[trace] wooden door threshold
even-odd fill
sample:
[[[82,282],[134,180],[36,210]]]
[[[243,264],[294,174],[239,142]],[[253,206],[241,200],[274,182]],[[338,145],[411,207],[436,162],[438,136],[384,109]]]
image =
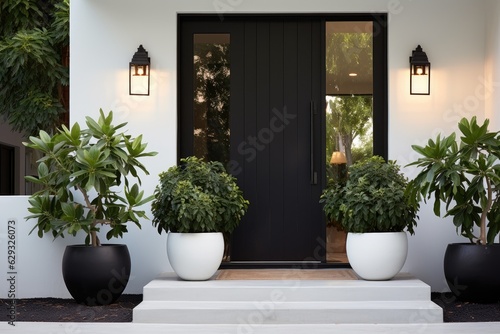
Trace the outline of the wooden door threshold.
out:
[[[351,268],[350,263],[332,262],[324,262],[290,261],[229,261],[227,262],[222,262],[220,269],[273,269],[271,268],[282,269],[284,268],[289,269],[315,269],[338,268]]]

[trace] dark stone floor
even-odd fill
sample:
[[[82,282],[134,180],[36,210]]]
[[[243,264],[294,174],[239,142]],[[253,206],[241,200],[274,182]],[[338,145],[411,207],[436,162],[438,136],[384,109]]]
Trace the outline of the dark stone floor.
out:
[[[132,309],[142,301],[142,295],[122,295],[115,303],[105,306],[87,306],[77,303],[72,299],[45,298],[25,299],[20,299],[16,301],[17,321],[48,322],[132,322]]]
[[[50,322],[132,322],[132,309],[142,301],[142,295],[122,295],[115,304],[104,306],[86,306],[78,304],[71,299],[42,298],[17,300],[15,308],[17,313],[17,321]],[[431,297],[433,302],[443,308],[444,322],[500,322],[500,303],[486,304],[472,303],[459,301],[450,293],[433,293]],[[3,300],[5,316],[5,322],[10,303],[10,300]]]
[[[432,301],[443,308],[443,314],[444,322],[500,322],[500,303],[476,303],[460,301],[451,293],[432,293],[431,296]]]

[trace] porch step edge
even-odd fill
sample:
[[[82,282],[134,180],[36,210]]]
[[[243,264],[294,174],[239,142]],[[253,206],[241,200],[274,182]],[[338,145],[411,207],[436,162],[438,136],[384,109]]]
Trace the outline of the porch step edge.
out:
[[[214,302],[144,301],[133,310],[133,322],[148,323],[169,323],[176,324],[187,323],[210,324],[235,324],[253,321],[266,324],[283,323],[309,324],[332,323],[413,323],[417,322],[432,323],[438,323],[443,321],[442,308],[430,301],[389,301],[331,302],[273,302],[269,301],[259,302],[234,302],[220,301]]]
[[[430,286],[406,273],[398,274],[393,280],[385,281],[343,280],[219,280],[197,281],[185,281],[178,279],[174,273],[164,273],[163,275],[146,285],[143,291],[143,300],[188,301],[255,301],[270,300],[273,295],[280,294],[288,301],[373,301],[381,300],[394,301],[410,300],[425,301],[430,300]]]

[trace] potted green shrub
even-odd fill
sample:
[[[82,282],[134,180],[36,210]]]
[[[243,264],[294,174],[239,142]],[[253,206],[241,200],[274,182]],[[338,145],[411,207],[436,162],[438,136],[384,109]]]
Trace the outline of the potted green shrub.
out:
[[[41,153],[42,157],[38,162],[38,175],[25,177],[29,181],[38,184],[41,189],[29,198],[29,211],[31,215],[26,219],[36,219],[36,224],[32,231],[37,229],[39,238],[49,232],[55,238],[67,235],[76,236],[80,231],[86,234],[85,245],[70,245],[66,247],[63,258],[63,277],[69,292],[77,302],[92,305],[100,305],[112,303],[119,297],[125,288],[130,274],[130,257],[127,246],[123,244],[101,244],[99,233],[102,226],[108,226],[106,238],[122,237],[128,230],[127,222],[133,222],[140,228],[140,218],[147,218],[139,207],[153,199],[153,196],[146,197],[139,187],[140,183],[139,171],[148,174],[145,167],[139,160],[144,157],[156,155],[156,152],[146,152],[146,144],[142,142],[142,135],[134,138],[121,130],[127,123],[113,125],[113,112],[106,115],[100,109],[100,116],[97,121],[87,116],[86,123],[88,128],[82,130],[77,122],[69,129],[63,125],[55,134],[51,135],[44,131],[40,131],[39,137],[31,136],[25,145]]]
[[[435,139],[430,139],[426,146],[413,145],[412,148],[422,156],[408,166],[416,166],[421,170],[410,183],[408,189],[411,197],[425,202],[433,198],[434,214],[439,217],[444,204],[445,217],[451,217],[458,233],[468,239],[469,243],[453,243],[448,245],[444,257],[444,267],[446,280],[452,292],[461,299],[472,301],[500,301],[500,269],[498,262],[500,255],[500,245],[494,242],[500,231],[500,199],[499,195],[500,185],[500,132],[488,130],[489,120],[487,119],[480,126],[475,116],[470,119],[462,118],[458,124],[460,139],[454,132],[447,136],[438,135]]]
[[[153,225],[158,228],[158,233],[167,232],[167,253],[171,266],[180,278],[187,280],[205,280],[211,278],[221,264],[224,251],[224,242],[223,233],[231,233],[240,222],[246,212],[249,203],[243,196],[242,192],[236,183],[236,179],[227,173],[221,163],[216,161],[206,162],[196,157],[188,157],[181,160],[179,165],[171,167],[159,175],[160,181],[155,191],[155,197],[152,203]]]
[[[332,183],[324,191],[319,202],[324,204],[323,209],[328,220],[338,222],[347,233],[346,251],[349,262],[354,271],[361,277],[368,280],[387,280],[395,276],[401,269],[406,259],[408,244],[406,230],[413,235],[416,224],[417,212],[419,207],[417,202],[411,200],[405,192],[408,181],[400,171],[400,167],[393,161],[386,162],[381,156],[374,156],[349,166],[347,182],[343,183]]]

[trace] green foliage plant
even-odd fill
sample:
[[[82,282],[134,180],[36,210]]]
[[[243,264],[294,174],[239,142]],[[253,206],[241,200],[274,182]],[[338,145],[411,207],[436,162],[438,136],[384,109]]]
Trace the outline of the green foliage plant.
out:
[[[69,51],[69,0],[1,0],[0,5],[0,116],[7,120],[13,130],[29,135],[37,135],[40,129],[51,133],[60,125],[61,114],[66,112],[63,87],[69,84],[69,71],[66,58]]]
[[[330,184],[322,193],[320,201],[324,205],[323,209],[328,220],[340,223],[344,231],[355,233],[388,232],[400,232],[406,229],[410,234],[414,234],[414,228],[417,224],[418,201],[411,200],[405,192],[408,182],[404,175],[400,171],[400,167],[393,161],[386,162],[381,156],[373,156],[349,166],[347,179],[345,183],[335,182]]]
[[[492,244],[500,229],[500,199],[499,195],[500,185],[500,136],[498,131],[488,131],[489,120],[487,119],[480,126],[475,116],[470,119],[462,118],[457,125],[461,133],[459,141],[455,132],[447,136],[438,135],[435,139],[429,139],[426,146],[413,145],[412,148],[422,156],[408,166],[418,166],[421,170],[409,184],[408,191],[415,199],[426,201],[432,197],[434,201],[434,215],[441,216],[441,204],[445,205],[445,216],[453,217],[453,222],[459,234],[469,239],[471,243],[486,244]],[[479,236],[477,236],[475,227],[479,227]]]
[[[31,214],[27,219],[36,219],[37,223],[32,231],[38,228],[38,234],[41,238],[45,233],[52,233],[54,237],[64,237],[65,233],[75,236],[79,231],[86,232],[86,245],[101,246],[98,234],[101,226],[109,226],[106,236],[108,240],[114,237],[122,237],[124,232],[128,232],[126,223],[132,221],[140,228],[140,218],[147,218],[144,211],[137,208],[153,199],[153,195],[144,198],[144,192],[139,189],[141,182],[138,172],[149,173],[139,160],[144,157],[154,156],[157,152],[146,152],[146,144],[142,142],[142,135],[134,138],[121,130],[127,123],[113,125],[113,112],[105,115],[101,108],[98,121],[86,116],[87,129],[81,129],[77,122],[69,129],[63,125],[56,134],[50,135],[42,130],[37,137],[31,136],[25,145],[41,152],[43,156],[38,162],[38,177],[26,176],[27,180],[39,185],[41,189],[29,198],[30,207],[28,209]]]
[[[193,156],[182,159],[179,165],[173,166],[159,176],[160,182],[155,191],[155,198],[152,203],[153,225],[158,228],[158,233],[167,232],[189,233],[216,232],[231,233],[240,222],[247,210],[249,203],[243,196],[242,192],[238,186],[235,178],[226,172],[222,164],[216,161],[206,162],[199,158]]]

